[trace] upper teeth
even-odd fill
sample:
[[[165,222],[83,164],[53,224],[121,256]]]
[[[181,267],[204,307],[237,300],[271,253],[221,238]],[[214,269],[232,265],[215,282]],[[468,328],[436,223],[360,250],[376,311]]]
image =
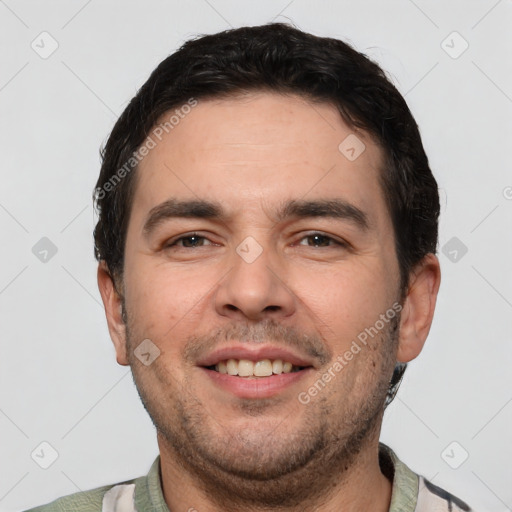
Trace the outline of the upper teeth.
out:
[[[239,360],[233,359],[227,359],[229,360],[219,362],[215,367],[218,372],[235,376],[237,375],[243,377],[258,376],[256,377],[270,376],[273,374],[290,373],[294,368],[291,362],[284,362],[279,359],[273,361],[266,359],[255,362],[243,359]]]

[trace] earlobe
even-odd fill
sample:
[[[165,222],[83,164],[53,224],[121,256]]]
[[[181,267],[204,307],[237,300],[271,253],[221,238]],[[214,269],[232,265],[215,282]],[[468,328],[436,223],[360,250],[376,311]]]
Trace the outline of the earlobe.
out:
[[[423,347],[431,327],[440,283],[440,267],[438,258],[433,254],[429,252],[411,273],[409,286],[401,315],[399,343],[397,357],[397,362],[409,362],[418,356]]]
[[[122,299],[115,287],[112,277],[104,260],[99,263],[97,274],[97,280],[100,293],[104,307],[110,336],[115,348],[117,362],[121,365],[125,366],[129,365],[127,354],[126,341],[126,329],[122,313]]]

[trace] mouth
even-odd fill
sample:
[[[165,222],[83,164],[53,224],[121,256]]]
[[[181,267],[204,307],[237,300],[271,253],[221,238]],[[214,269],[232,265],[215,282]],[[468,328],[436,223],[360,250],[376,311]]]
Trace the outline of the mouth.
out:
[[[254,378],[258,379],[270,377],[277,375],[292,373],[296,373],[311,367],[312,366],[297,366],[288,361],[280,359],[264,359],[254,362],[247,359],[229,359],[220,361],[216,365],[205,366],[206,369],[222,374],[249,379]]]
[[[239,343],[231,346],[221,347],[199,359],[196,363],[205,378],[213,388],[244,399],[261,399],[280,396],[289,398],[292,390],[301,382],[303,388],[316,371],[315,366],[315,361],[307,356],[291,351],[285,347],[266,344],[255,345]]]
[[[290,362],[278,359],[264,359],[253,362],[247,359],[226,359],[212,365],[200,367],[211,385],[220,390],[238,398],[257,400],[280,396],[289,396],[290,391],[302,381],[302,388],[315,370],[312,366],[302,366],[294,365]]]

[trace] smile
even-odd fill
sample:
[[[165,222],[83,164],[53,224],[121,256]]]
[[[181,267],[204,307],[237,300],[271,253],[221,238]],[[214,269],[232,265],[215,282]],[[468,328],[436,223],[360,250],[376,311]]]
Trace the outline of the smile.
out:
[[[268,377],[274,375],[279,375],[285,373],[295,373],[305,368],[303,367],[295,366],[290,362],[279,359],[273,360],[265,359],[255,362],[245,359],[227,359],[207,368],[216,371],[222,374],[227,374],[233,376],[244,377],[248,378],[253,377]]]

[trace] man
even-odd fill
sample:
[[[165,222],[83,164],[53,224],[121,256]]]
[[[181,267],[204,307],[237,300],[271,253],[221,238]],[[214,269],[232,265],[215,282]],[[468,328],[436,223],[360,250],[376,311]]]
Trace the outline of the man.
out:
[[[95,194],[100,219],[95,230],[98,282],[119,364],[130,365],[140,397],[155,425],[160,453],[147,476],[70,496],[34,510],[47,511],[296,511],[410,512],[471,510],[465,503],[413,472],[379,438],[384,409],[394,397],[407,363],[419,355],[431,326],[441,274],[436,253],[439,197],[418,130],[405,101],[377,65],[339,40],[315,37],[280,23],[233,30],[190,41],[159,65],[118,120],[104,149],[102,167]]]

